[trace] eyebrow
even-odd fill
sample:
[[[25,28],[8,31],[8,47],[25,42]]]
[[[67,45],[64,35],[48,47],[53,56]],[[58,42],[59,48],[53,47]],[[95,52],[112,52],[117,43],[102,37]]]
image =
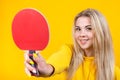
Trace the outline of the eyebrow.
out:
[[[84,27],[88,27],[92,25],[87,25]],[[77,27],[81,27],[79,26],[74,26]]]
[[[91,25],[87,25],[84,27],[89,27],[90,26],[91,28]]]

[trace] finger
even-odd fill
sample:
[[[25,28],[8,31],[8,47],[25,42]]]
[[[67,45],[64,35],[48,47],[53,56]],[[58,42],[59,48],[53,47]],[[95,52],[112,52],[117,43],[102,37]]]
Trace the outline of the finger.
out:
[[[34,73],[36,73],[36,69],[29,64],[30,63],[25,62],[25,65],[28,70]]]
[[[31,77],[31,75],[30,71],[26,68],[25,67],[25,71],[28,76]]]
[[[41,58],[42,59],[44,59],[40,53],[38,52],[36,52],[37,56]]]
[[[29,54],[27,50],[24,55],[25,61],[29,63],[31,60],[29,57]]]
[[[37,64],[40,60],[40,56],[37,56],[40,54],[36,53],[33,53],[33,59]]]
[[[39,52],[37,52],[33,54],[33,58],[37,60],[37,61],[41,60],[45,60]]]
[[[36,51],[37,54],[41,53],[39,52],[41,51]]]

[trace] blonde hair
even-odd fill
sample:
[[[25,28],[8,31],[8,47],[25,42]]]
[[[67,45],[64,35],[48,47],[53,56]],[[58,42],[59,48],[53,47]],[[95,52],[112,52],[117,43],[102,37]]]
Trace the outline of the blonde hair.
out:
[[[90,18],[91,20],[91,24],[93,27],[95,32],[95,36],[93,44],[94,53],[96,69],[96,80],[113,80],[114,70],[114,63],[113,48],[111,35],[109,29],[109,27],[106,21],[106,20],[102,14],[96,10],[92,9],[87,9],[83,11],[78,14],[75,18],[74,23],[74,27],[76,23],[76,20],[80,17],[85,16]],[[76,41],[74,37],[74,50],[71,61],[68,71],[68,80],[72,79],[73,76],[75,72],[79,66],[83,61],[83,57],[84,53],[80,46],[79,45]],[[75,32],[73,28],[73,36]]]

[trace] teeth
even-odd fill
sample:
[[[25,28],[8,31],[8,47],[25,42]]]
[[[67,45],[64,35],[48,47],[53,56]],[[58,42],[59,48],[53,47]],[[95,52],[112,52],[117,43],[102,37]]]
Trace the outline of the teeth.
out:
[[[89,39],[82,39],[84,40],[80,40],[83,41],[87,41]]]
[[[81,43],[84,44],[89,40],[87,39],[84,39],[80,40]]]
[[[81,40],[81,42],[86,42],[88,40]]]

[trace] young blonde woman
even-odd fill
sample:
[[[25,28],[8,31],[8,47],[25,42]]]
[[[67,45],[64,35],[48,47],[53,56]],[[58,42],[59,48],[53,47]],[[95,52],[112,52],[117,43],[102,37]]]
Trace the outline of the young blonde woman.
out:
[[[49,61],[45,61],[39,53],[38,51],[37,54],[34,54],[34,60],[37,64],[37,70],[38,68],[40,75],[38,76],[51,76],[57,73],[59,73],[65,70],[67,71],[67,80],[120,80],[120,72],[119,68],[115,66],[114,59],[114,54],[113,50],[112,39],[110,34],[109,27],[104,17],[101,13],[96,10],[92,9],[86,9],[78,14],[75,18],[74,22],[73,33],[74,44],[73,45],[69,44],[66,44],[61,47],[59,51],[53,54],[48,60]],[[25,67],[26,73],[30,76],[31,76],[31,72],[36,73],[36,69],[29,64],[34,64],[32,60],[28,57],[28,52],[26,52],[25,55]]]

